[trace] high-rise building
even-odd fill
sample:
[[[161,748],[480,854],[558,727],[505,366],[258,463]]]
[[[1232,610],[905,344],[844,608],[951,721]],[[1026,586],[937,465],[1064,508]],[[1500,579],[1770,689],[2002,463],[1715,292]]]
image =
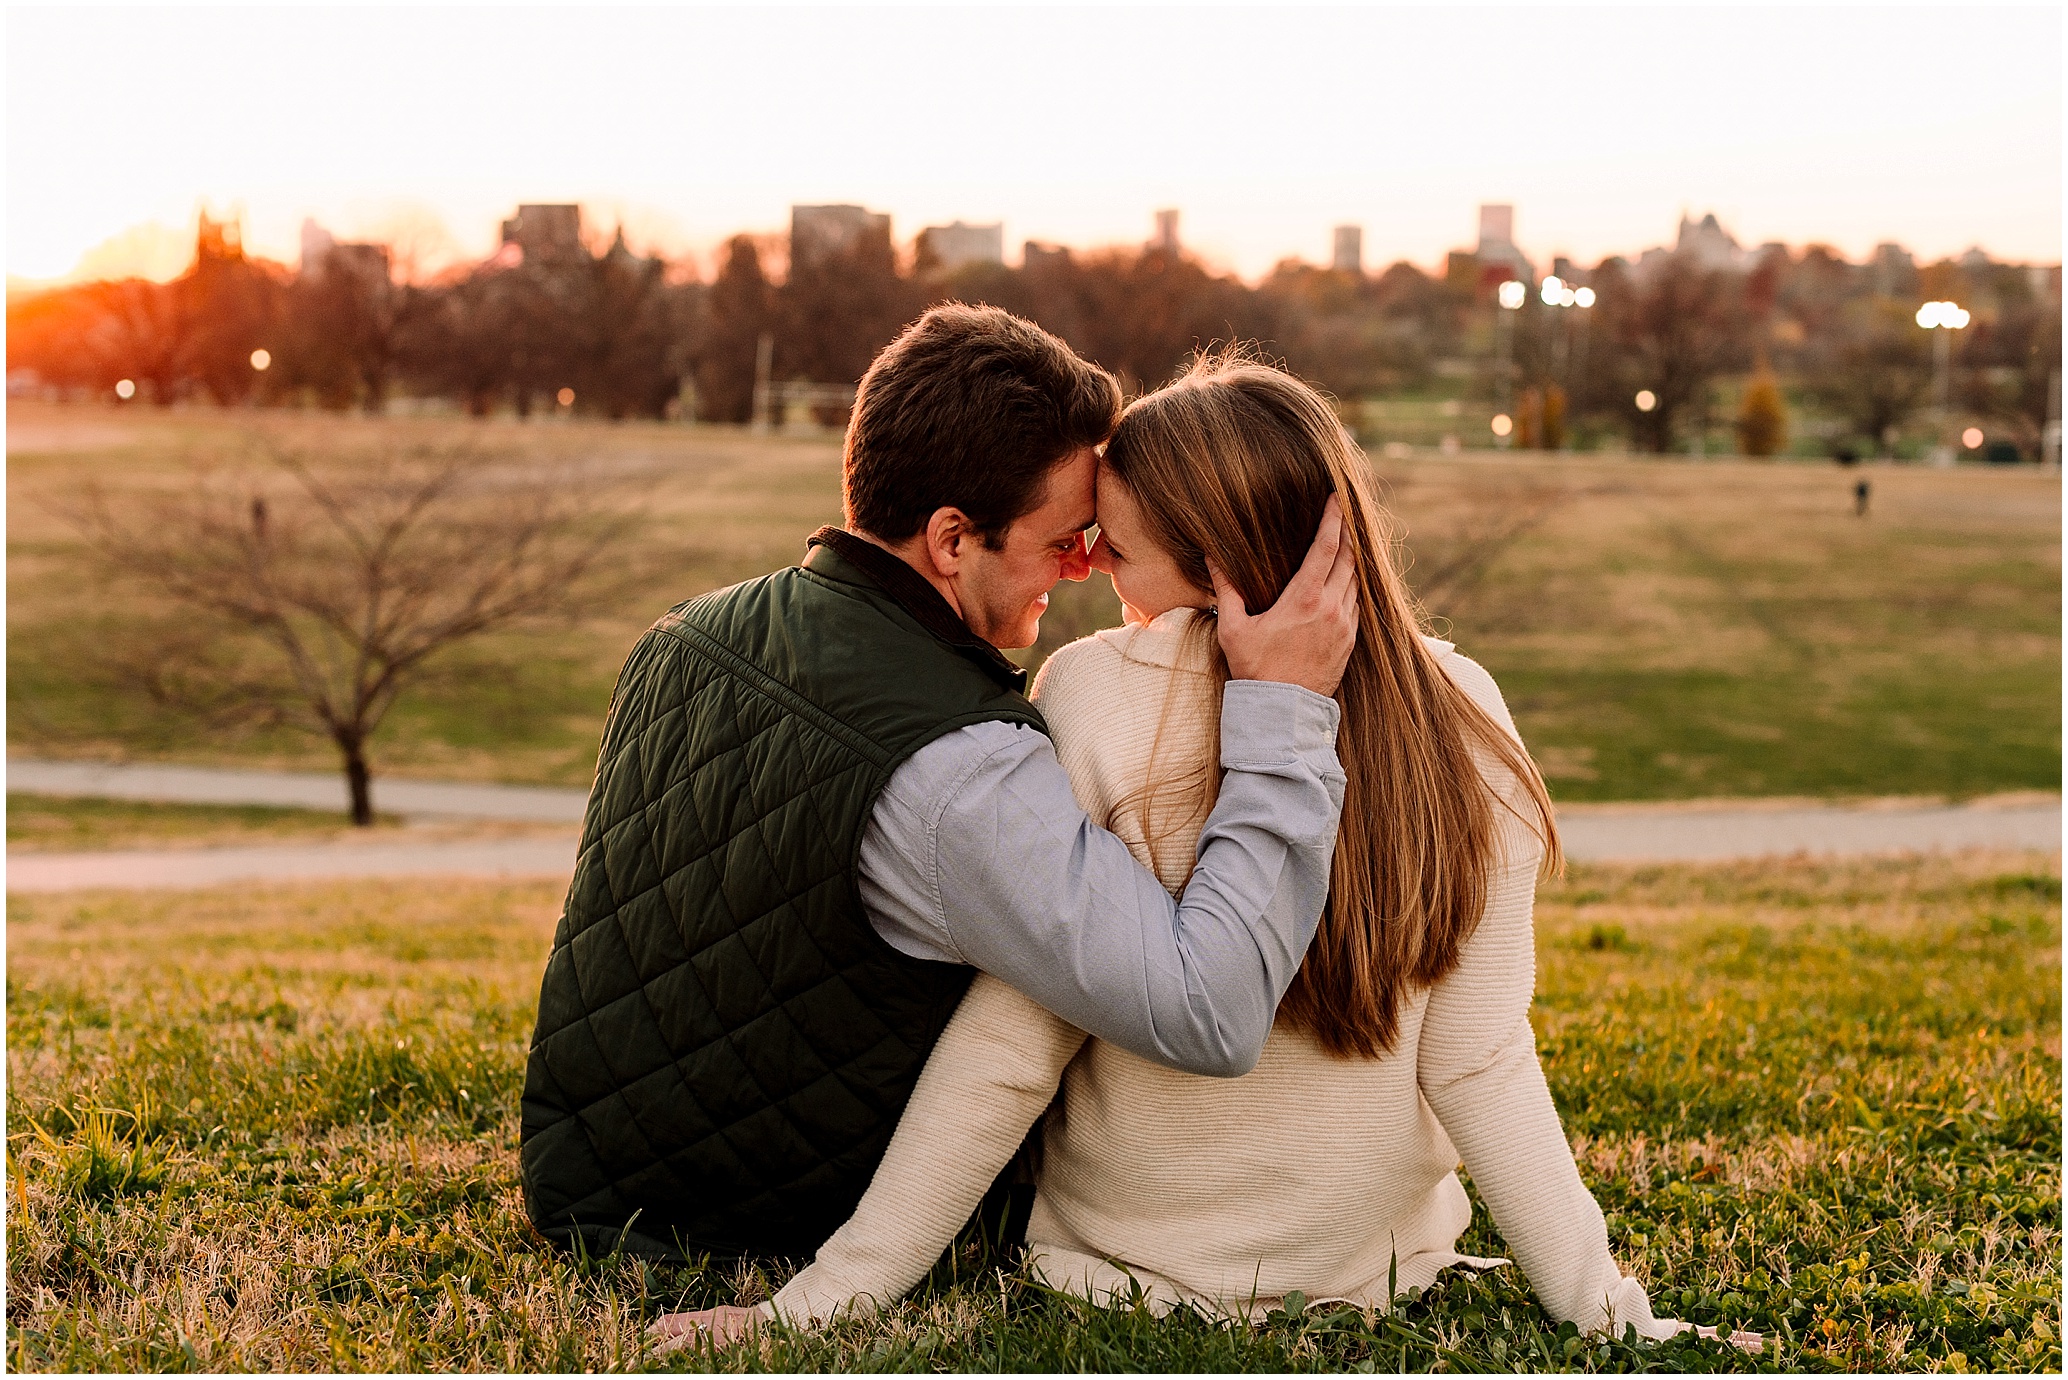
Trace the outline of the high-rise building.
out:
[[[1730,269],[1741,265],[1744,255],[1737,241],[1721,225],[1712,211],[1696,222],[1683,213],[1679,226],[1675,246],[1676,253],[1690,256],[1705,269]]]
[[[1032,240],[1023,243],[1022,267],[1026,270],[1037,270],[1068,265],[1070,261],[1070,252],[1066,247]]]
[[[1179,230],[1179,209],[1160,209],[1155,212],[1155,235],[1149,247],[1175,258],[1180,253]]]
[[[1490,271],[1497,277],[1512,277],[1527,283],[1534,282],[1534,267],[1513,242],[1514,208],[1509,204],[1482,204],[1479,208],[1479,238],[1474,252],[1484,279]]]
[[[891,231],[891,217],[886,213],[873,213],[860,206],[840,204],[836,205],[793,205],[790,252],[792,269],[840,257],[866,238],[878,235],[888,244]]]
[[[1913,257],[1908,250],[1896,243],[1883,243],[1876,246],[1870,262],[1874,290],[1877,295],[1888,297],[1907,297],[1915,295],[1917,288],[1917,273]]]
[[[196,264],[223,261],[241,261],[244,257],[241,241],[241,225],[236,219],[216,221],[203,211],[198,220],[196,251]]]
[[[1510,245],[1513,241],[1514,207],[1510,204],[1482,204],[1479,208],[1479,227],[1478,238],[1481,245],[1492,243]]]
[[[571,261],[586,253],[581,238],[580,207],[574,204],[520,204],[515,217],[501,223],[502,244],[517,244],[527,262],[553,264]]]
[[[300,272],[305,275],[318,270],[336,242],[332,235],[311,217],[305,217],[300,230]]]
[[[1334,228],[1332,267],[1337,272],[1362,275],[1362,228],[1357,225],[1339,225]]]
[[[320,278],[334,275],[369,286],[389,284],[390,276],[390,250],[383,244],[341,242],[312,218],[305,218],[300,231],[301,254],[298,272],[302,278]]]
[[[929,226],[919,233],[917,245],[919,260],[923,266],[945,272],[973,263],[1002,263],[1002,222],[983,225],[966,224],[958,220],[946,226]]]

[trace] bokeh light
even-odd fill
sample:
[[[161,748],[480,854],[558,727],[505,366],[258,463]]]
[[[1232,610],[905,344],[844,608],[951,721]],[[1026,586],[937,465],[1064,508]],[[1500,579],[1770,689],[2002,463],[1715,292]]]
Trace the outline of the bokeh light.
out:
[[[1491,421],[1491,428],[1495,436],[1504,438],[1510,435],[1513,429],[1513,420],[1506,414],[1496,414]]]
[[[1635,405],[1640,412],[1650,413],[1657,407],[1657,396],[1650,390],[1646,389],[1638,392],[1635,396]]]
[[[265,349],[261,348],[253,351],[250,357],[251,367],[256,371],[262,372],[268,369],[272,361],[271,353]]]
[[[1595,304],[1596,295],[1591,287],[1580,287],[1575,292],[1574,296],[1575,304],[1582,308],[1590,308]]]
[[[1497,290],[1499,305],[1506,309],[1513,310],[1520,309],[1526,300],[1527,290],[1524,284],[1519,281],[1511,279],[1500,284]]]
[[[1560,305],[1564,286],[1562,279],[1554,275],[1545,278],[1540,289],[1541,300],[1547,305]]]
[[[136,392],[136,385],[133,380],[125,378],[118,381],[113,388],[119,399],[126,400],[133,398]]]
[[[562,387],[557,394],[557,401],[561,407],[571,407],[575,400],[575,391],[569,387]]]
[[[1919,308],[1915,316],[1916,324],[1924,329],[1960,329],[1966,327],[1971,319],[1971,314],[1951,301],[1928,301]]]
[[[1985,434],[1980,428],[1971,426],[1963,430],[1961,438],[1964,446],[1968,449],[1977,449],[1981,447],[1986,439]]]

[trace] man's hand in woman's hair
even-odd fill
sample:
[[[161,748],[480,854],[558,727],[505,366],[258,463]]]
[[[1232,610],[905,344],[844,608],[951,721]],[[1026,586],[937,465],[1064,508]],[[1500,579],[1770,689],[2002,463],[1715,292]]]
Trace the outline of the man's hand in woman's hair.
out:
[[[1219,638],[1232,678],[1291,683],[1324,695],[1332,695],[1340,682],[1356,640],[1358,613],[1355,558],[1342,539],[1342,515],[1338,498],[1330,496],[1313,543],[1298,572],[1269,611],[1250,616],[1242,597],[1216,566],[1208,565],[1217,596]]]

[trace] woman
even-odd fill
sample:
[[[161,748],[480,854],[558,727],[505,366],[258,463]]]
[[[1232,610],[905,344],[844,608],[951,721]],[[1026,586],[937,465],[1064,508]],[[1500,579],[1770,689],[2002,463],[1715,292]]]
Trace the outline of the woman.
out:
[[[726,1334],[771,1311],[799,1324],[893,1300],[921,1280],[1055,1095],[1027,1234],[1029,1266],[1060,1289],[1231,1313],[1269,1309],[1290,1293],[1383,1308],[1453,1264],[1494,1265],[1455,1252],[1471,1208],[1455,1172],[1460,1157],[1549,1314],[1581,1325],[1662,1338],[1687,1325],[1653,1318],[1644,1289],[1611,1259],[1602,1214],[1579,1178],[1537,1060],[1527,1015],[1534,979],[1531,910],[1535,875],[1560,861],[1550,799],[1487,672],[1421,630],[1361,457],[1322,398],[1281,371],[1223,355],[1128,408],[1097,479],[1100,534],[1091,561],[1113,579],[1128,621],[1055,653],[1035,692],[1080,800],[1175,891],[1183,887],[1218,784],[1218,705],[1227,674],[1213,633],[1214,573],[1252,610],[1267,607],[1293,575],[1330,497],[1339,500],[1360,586],[1360,641],[1337,694],[1346,794],[1328,907],[1256,1070],[1232,1081],[1182,1075],[1085,1036],[994,979],[979,975],[933,1053],[878,1173],[852,1218],[763,1310],[676,1315],[664,1332],[707,1324]]]

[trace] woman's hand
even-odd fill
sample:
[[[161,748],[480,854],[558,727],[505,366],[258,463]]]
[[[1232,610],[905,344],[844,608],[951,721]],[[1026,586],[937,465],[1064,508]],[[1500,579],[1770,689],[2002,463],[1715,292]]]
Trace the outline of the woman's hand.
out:
[[[649,1326],[647,1334],[659,1351],[668,1351],[707,1341],[714,1347],[727,1345],[751,1333],[768,1320],[765,1312],[759,1307],[720,1306],[712,1309],[671,1313],[662,1316]]]
[[[1737,1349],[1755,1355],[1763,1353],[1763,1338],[1761,1333],[1749,1331],[1734,1331],[1726,1337],[1721,1337],[1715,1327],[1697,1325],[1694,1330],[1699,1337],[1712,1340],[1720,1340]]]

